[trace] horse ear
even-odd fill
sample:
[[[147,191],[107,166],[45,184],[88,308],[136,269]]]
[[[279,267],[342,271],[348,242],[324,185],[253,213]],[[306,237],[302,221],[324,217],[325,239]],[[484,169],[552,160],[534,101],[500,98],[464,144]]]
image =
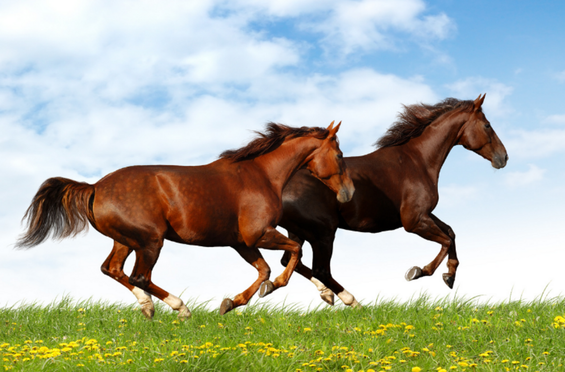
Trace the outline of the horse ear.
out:
[[[336,121],[333,121],[328,129],[330,132],[329,137],[335,136],[341,125],[341,120],[337,126],[333,127],[333,123]]]
[[[482,105],[486,96],[486,93],[481,96],[480,94],[479,96],[474,102],[475,109],[478,110]]]
[[[335,120],[331,122],[331,123],[327,128],[328,131],[332,131],[333,130],[333,126],[335,122]]]

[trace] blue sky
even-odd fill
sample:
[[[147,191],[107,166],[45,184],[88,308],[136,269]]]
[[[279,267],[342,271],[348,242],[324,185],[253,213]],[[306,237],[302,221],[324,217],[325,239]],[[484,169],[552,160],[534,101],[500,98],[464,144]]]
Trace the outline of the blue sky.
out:
[[[562,22],[565,6],[559,2],[378,0],[340,1],[315,0],[166,2],[26,0],[0,3],[0,184],[0,281],[12,284],[0,292],[0,305],[38,301],[47,303],[68,294],[78,299],[90,298],[134,303],[133,296],[98,270],[111,248],[111,241],[92,230],[86,235],[62,242],[48,242],[29,251],[15,251],[12,246],[23,229],[19,222],[41,182],[56,175],[93,183],[109,172],[132,164],[202,164],[214,161],[223,150],[244,145],[270,120],[296,126],[326,126],[333,120],[344,121],[339,135],[345,155],[366,155],[406,103],[435,103],[449,96],[470,100],[486,92],[485,113],[508,150],[510,161],[505,169],[494,171],[484,159],[459,147],[452,151],[440,176],[440,201],[435,214],[455,229],[461,265],[453,292],[442,283],[440,274],[407,284],[402,277],[410,266],[427,264],[438,253],[439,247],[401,230],[376,235],[340,232],[336,241],[333,265],[335,277],[364,304],[379,298],[408,299],[423,292],[442,298],[455,295],[497,301],[520,297],[532,299],[544,293],[559,296],[565,287],[560,265],[565,259],[561,228],[564,203],[565,79],[565,34]],[[210,300],[210,307],[217,307],[223,296],[237,294],[253,281],[257,273],[229,248],[206,249],[167,243],[155,270],[154,282],[185,299]],[[321,303],[312,284],[295,275],[289,286],[278,291],[268,301],[317,306]],[[264,252],[275,276],[282,271],[277,253]],[[227,276],[226,266],[238,275]]]

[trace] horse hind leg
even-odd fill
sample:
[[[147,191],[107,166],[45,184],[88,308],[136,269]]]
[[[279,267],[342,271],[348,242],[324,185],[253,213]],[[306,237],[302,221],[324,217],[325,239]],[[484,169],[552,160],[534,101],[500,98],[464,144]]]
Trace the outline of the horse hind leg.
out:
[[[331,294],[336,293],[338,297],[345,305],[355,308],[361,308],[361,305],[350,292],[349,292],[339,283],[334,279],[331,273],[331,259],[333,252],[333,246],[335,235],[328,232],[326,235],[318,237],[317,239],[312,239],[313,261],[312,269],[314,277],[320,280],[327,288],[321,291],[321,297],[328,294],[329,290]]]
[[[158,239],[155,244],[149,244],[142,248],[135,250],[136,256],[136,261],[129,280],[130,284],[140,288],[150,294],[155,296],[170,306],[173,310],[178,311],[178,319],[183,320],[188,319],[191,315],[189,310],[182,300],[154,284],[151,280],[151,272],[159,256],[160,251],[163,245],[163,241]]]
[[[246,246],[234,247],[234,248],[240,255],[243,258],[250,264],[258,270],[258,278],[248,289],[234,297],[234,299],[225,298],[222,302],[220,309],[220,314],[223,315],[228,312],[239,306],[246,305],[253,295],[258,291],[261,284],[268,280],[270,276],[270,269],[268,265],[257,248],[250,248]]]
[[[272,282],[266,280],[261,284],[260,297],[263,297],[271,293],[275,290],[288,284],[290,278],[296,267],[301,253],[301,246],[296,242],[288,238],[272,227],[267,229],[257,243],[257,247],[273,250],[284,250],[290,253],[290,259],[284,271]]]
[[[323,301],[333,306],[335,297],[333,291],[326,287],[321,281],[314,277],[311,269],[303,264],[302,260],[302,249],[299,258],[299,259],[294,271],[312,282],[320,293],[320,296]],[[281,263],[285,268],[288,264],[291,256],[289,251],[285,251],[281,260]],[[289,232],[289,238],[296,242],[302,246],[304,241],[295,234]]]
[[[150,294],[137,287],[136,287],[129,283],[129,278],[123,271],[124,264],[127,258],[131,254],[132,249],[115,241],[113,248],[110,254],[101,266],[101,271],[106,275],[117,281],[131,291],[136,297],[141,308],[142,314],[150,320],[154,314],[154,305]]]
[[[459,264],[457,257],[455,242],[455,234],[449,226],[432,214],[427,219],[423,219],[419,226],[411,230],[407,230],[415,233],[428,240],[437,242],[442,245],[439,253],[430,263],[422,268],[415,266],[411,268],[406,272],[405,277],[408,281],[414,280],[424,276],[429,276],[433,275],[443,260],[448,256],[448,273],[442,274],[442,279],[449,288],[452,289],[455,281],[456,271]]]

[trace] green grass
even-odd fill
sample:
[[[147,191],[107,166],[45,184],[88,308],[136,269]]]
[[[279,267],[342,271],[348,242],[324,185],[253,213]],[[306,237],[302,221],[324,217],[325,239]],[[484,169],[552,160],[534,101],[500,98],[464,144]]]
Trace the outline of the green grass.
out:
[[[178,322],[176,315],[163,306],[157,306],[155,320],[147,321],[136,307],[88,301],[76,302],[67,298],[48,306],[28,305],[0,309],[0,340],[1,368],[6,370],[149,371],[344,371],[512,371],[565,371],[565,299],[546,299],[538,301],[484,304],[471,300],[429,300],[426,296],[406,303],[383,301],[358,309],[327,307],[306,311],[291,307],[267,306],[248,306],[222,316],[202,305],[189,304],[193,317],[185,322]]]

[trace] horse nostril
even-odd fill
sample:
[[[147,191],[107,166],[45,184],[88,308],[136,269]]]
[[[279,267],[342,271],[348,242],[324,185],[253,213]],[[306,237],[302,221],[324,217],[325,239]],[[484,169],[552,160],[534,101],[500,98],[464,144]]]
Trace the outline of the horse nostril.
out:
[[[508,161],[509,157],[507,153],[505,156],[505,161]]]

